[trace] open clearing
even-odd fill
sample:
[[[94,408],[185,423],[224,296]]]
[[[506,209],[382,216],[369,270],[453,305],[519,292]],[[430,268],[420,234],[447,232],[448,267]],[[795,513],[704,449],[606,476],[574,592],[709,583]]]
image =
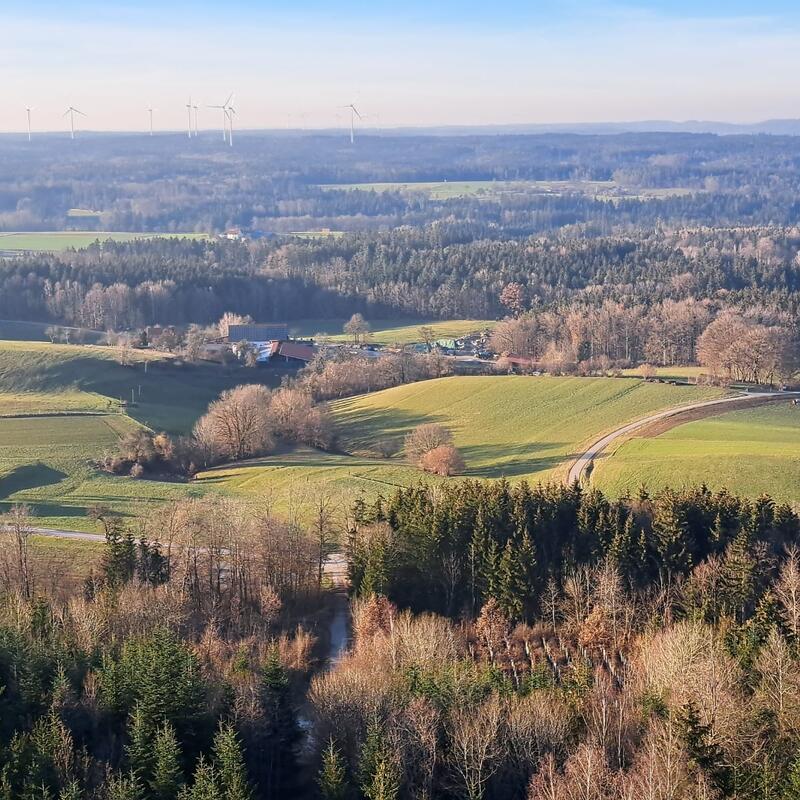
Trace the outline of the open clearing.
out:
[[[592,478],[593,484],[615,496],[635,492],[642,483],[652,490],[665,487],[705,483],[715,490],[724,487],[733,492],[754,495],[766,492],[781,500],[800,503],[800,407],[790,405],[788,399],[757,408],[733,411],[706,419],[688,422],[652,436],[644,435],[630,439],[597,461]]]
[[[276,510],[300,513],[305,500],[321,489],[348,497],[363,496],[367,501],[422,480],[428,482],[443,480],[426,475],[406,463],[402,451],[404,434],[420,423],[437,422],[449,428],[468,465],[465,477],[525,479],[535,482],[562,478],[581,446],[622,423],[661,408],[724,395],[722,390],[649,383],[634,379],[497,376],[478,376],[435,379],[335,402],[331,405],[341,453],[329,454],[303,449],[201,473],[195,484],[246,497],[258,498],[273,503]],[[385,442],[393,456],[387,458],[381,453]]]
[[[184,233],[145,233],[123,232],[89,231],[47,231],[45,232],[14,232],[0,233],[0,251],[41,251],[54,252],[66,250],[71,248],[78,249],[85,248],[97,241],[103,242],[109,240],[117,242],[123,242],[139,239],[146,239],[172,237],[185,238],[206,238],[206,234]]]
[[[688,194],[695,190],[681,187],[651,188],[629,188],[612,181],[551,180],[535,181],[530,180],[510,181],[477,180],[471,181],[391,182],[340,184],[325,184],[320,187],[328,190],[421,193],[433,199],[443,200],[466,197],[496,197],[503,194],[517,193],[564,194],[582,194],[593,197],[612,199],[626,197],[633,199],[648,199]]]
[[[187,433],[197,419],[222,390],[244,382],[262,382],[268,385],[278,385],[282,374],[279,370],[247,370],[237,365],[227,368],[212,364],[184,364],[163,353],[131,350],[129,366],[120,364],[120,350],[114,347],[81,346],[31,342],[0,341],[0,393],[10,398],[12,408],[30,405],[32,414],[53,410],[52,406],[64,401],[72,411],[113,412],[123,402],[136,402],[126,410],[132,418],[149,427],[174,433]],[[45,401],[42,394],[53,398]]]
[[[492,320],[469,319],[442,321],[414,321],[391,319],[387,320],[368,320],[371,330],[370,343],[389,346],[394,344],[405,345],[421,342],[420,328],[426,326],[433,329],[435,337],[439,339],[459,338],[468,334],[481,332],[494,327],[497,323]],[[289,323],[290,333],[295,336],[316,336],[323,333],[332,342],[349,342],[352,338],[341,331],[347,319],[309,319]]]

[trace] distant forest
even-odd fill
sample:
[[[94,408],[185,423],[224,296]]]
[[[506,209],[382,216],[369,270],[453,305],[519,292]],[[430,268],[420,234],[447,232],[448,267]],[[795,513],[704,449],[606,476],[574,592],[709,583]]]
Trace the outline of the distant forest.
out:
[[[509,311],[499,300],[504,287],[512,283],[522,287],[518,311],[599,307],[606,301],[644,307],[688,299],[707,300],[712,309],[764,307],[786,319],[797,319],[800,289],[800,230],[783,228],[725,229],[586,238],[564,235],[516,240],[472,239],[470,230],[455,223],[313,240],[268,240],[255,243],[169,239],[98,244],[77,252],[32,255],[0,261],[0,318],[64,322],[102,330],[123,330],[150,324],[182,324],[215,322],[226,310],[249,315],[261,321],[343,317],[358,311],[374,317],[497,318]]]
[[[243,134],[233,150],[203,137],[190,143],[178,137],[86,136],[72,142],[50,135],[29,143],[0,136],[0,230],[41,230],[85,227],[121,231],[216,231],[239,225],[249,237],[244,241],[162,239],[124,243],[102,242],[81,252],[23,254],[0,259],[0,317],[68,323],[103,330],[126,330],[149,324],[209,323],[229,310],[264,321],[345,317],[358,311],[368,317],[447,318],[500,318],[511,311],[499,298],[509,284],[520,287],[515,313],[578,310],[582,313],[616,302],[648,322],[666,302],[702,301],[712,315],[727,308],[752,311],[765,323],[797,326],[800,290],[800,138],[775,136],[723,136],[688,134],[430,136],[364,135],[353,145],[335,134]],[[567,181],[555,186],[532,183],[439,192],[348,188],[345,183],[441,181]],[[314,238],[293,237],[292,232],[326,228],[335,233]]]
[[[338,135],[243,133],[234,148],[224,148],[216,137],[202,137],[191,142],[180,136],[87,135],[73,141],[49,134],[30,143],[14,137],[0,137],[0,231],[59,229],[91,225],[103,230],[218,232],[231,225],[269,233],[324,227],[345,231],[421,225],[438,220],[459,220],[521,236],[577,225],[590,233],[608,234],[622,227],[673,225],[795,224],[800,214],[800,138],[785,136],[717,136],[708,134],[532,135],[479,135],[461,136],[363,135],[352,148],[346,138]],[[543,187],[520,187],[508,193],[436,200],[420,193],[336,190],[331,184],[424,181],[613,181],[628,197],[598,198],[574,188],[546,194]],[[685,193],[653,200],[644,198],[638,190],[679,189]],[[68,217],[70,208],[96,212],[95,217]]]

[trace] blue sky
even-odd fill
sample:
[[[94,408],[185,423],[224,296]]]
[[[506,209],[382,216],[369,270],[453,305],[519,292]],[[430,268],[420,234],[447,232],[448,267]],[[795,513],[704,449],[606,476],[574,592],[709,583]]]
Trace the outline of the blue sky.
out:
[[[242,127],[343,126],[346,117],[340,106],[355,101],[371,126],[603,121],[643,119],[707,119],[745,121],[800,115],[800,4],[777,0],[754,3],[741,0],[680,0],[655,2],[566,0],[515,1],[437,0],[385,3],[360,0],[275,2],[235,1],[41,2],[0,1],[4,45],[0,53],[0,130],[19,130],[24,122],[24,105],[34,105],[34,128],[56,129],[65,125],[59,114],[70,103],[88,113],[84,124],[94,129],[138,129],[146,125],[146,105],[154,104],[157,127],[175,129],[184,125],[184,105],[190,92],[200,107],[220,102],[233,90]],[[217,125],[216,113],[201,107],[201,127]]]

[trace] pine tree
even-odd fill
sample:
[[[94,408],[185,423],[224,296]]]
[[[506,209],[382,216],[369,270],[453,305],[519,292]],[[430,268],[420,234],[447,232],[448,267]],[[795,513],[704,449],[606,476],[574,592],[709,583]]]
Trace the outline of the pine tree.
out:
[[[201,755],[197,763],[191,787],[184,787],[179,794],[179,800],[219,800],[220,794],[216,774],[212,764],[211,764]]]
[[[145,800],[145,793],[140,780],[133,772],[126,775],[120,774],[111,777],[106,786],[105,800]]]
[[[348,788],[343,760],[331,737],[322,755],[322,763],[317,782],[322,800],[345,800],[348,793]]]
[[[731,788],[731,776],[729,767],[726,765],[724,753],[719,746],[711,741],[711,728],[700,721],[699,711],[693,701],[689,701],[681,709],[678,716],[678,721],[689,758],[700,768],[704,771],[715,787],[723,796],[727,796]]]
[[[183,773],[181,767],[181,752],[172,725],[168,722],[164,722],[157,732],[153,746],[153,761],[152,778],[150,784],[151,791],[155,800],[175,800],[184,784]]]
[[[138,704],[131,715],[128,725],[129,742],[126,747],[126,754],[130,771],[136,776],[143,785],[148,784],[151,778],[153,767],[153,749],[152,745],[153,733],[153,722],[147,718]]]
[[[261,702],[265,720],[254,749],[259,755],[256,767],[258,775],[257,782],[265,798],[280,798],[291,793],[291,783],[296,775],[295,751],[300,735],[292,706],[289,676],[280,660],[277,648],[272,646],[262,669],[261,686]]]
[[[251,800],[252,793],[248,783],[248,779],[244,759],[240,742],[232,726],[228,725],[221,725],[214,739],[214,757],[220,797],[226,800]]]

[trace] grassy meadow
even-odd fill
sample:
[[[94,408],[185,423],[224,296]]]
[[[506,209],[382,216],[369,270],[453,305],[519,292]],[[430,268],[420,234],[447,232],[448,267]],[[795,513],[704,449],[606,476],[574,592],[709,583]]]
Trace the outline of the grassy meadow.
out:
[[[685,423],[652,438],[636,437],[625,442],[614,451],[597,461],[592,478],[594,484],[614,495],[635,492],[642,483],[651,489],[704,482],[713,489],[726,488],[731,491],[752,495],[767,493],[781,500],[800,504],[800,408],[784,400],[756,408],[734,411],[705,419]]]
[[[633,379],[502,376],[447,377],[400,387],[331,403],[340,452],[328,454],[304,448],[202,473],[194,484],[273,504],[278,511],[301,513],[306,500],[321,490],[349,499],[361,495],[368,501],[421,480],[432,483],[443,479],[428,476],[406,463],[402,451],[404,435],[422,422],[435,422],[448,426],[467,463],[466,477],[477,478],[540,481],[563,479],[573,458],[601,434],[654,410],[723,395],[722,390],[648,383]]]
[[[0,341],[0,512],[21,501],[33,505],[39,525],[78,530],[93,530],[93,523],[85,517],[87,508],[102,503],[124,514],[135,515],[146,506],[204,491],[203,487],[180,483],[114,477],[94,470],[90,464],[112,448],[120,436],[141,426],[185,434],[221,391],[243,382],[261,381],[276,386],[282,373],[205,364],[181,365],[165,354],[133,351],[130,365],[119,364],[120,352],[117,348]],[[131,399],[133,390],[134,406],[122,406]]]
[[[109,240],[120,242],[131,241],[137,239],[167,237],[175,236],[182,238],[205,238],[207,234],[183,233],[146,233],[124,232],[90,231],[44,231],[42,232],[14,232],[0,233],[0,251],[39,251],[54,252],[63,251],[71,248],[76,249],[85,248],[97,241],[103,242]]]
[[[207,363],[185,364],[166,354],[148,351],[129,351],[130,365],[120,364],[120,349],[113,347],[65,345],[48,343],[1,341],[0,346],[0,393],[9,398],[13,408],[29,406],[34,414],[36,404],[44,402],[43,394],[49,397],[45,405],[69,401],[71,411],[115,412],[123,402],[136,404],[126,409],[129,416],[148,427],[173,433],[187,433],[197,419],[222,390],[244,382],[263,382],[274,386],[280,382],[281,373],[276,370],[262,371],[244,370],[236,365],[229,368]],[[5,413],[0,404],[0,416]]]
[[[341,449],[358,456],[377,456],[378,443],[387,442],[399,454],[405,433],[423,422],[437,422],[449,428],[467,463],[467,476],[484,478],[525,478],[532,481],[562,478],[570,462],[582,452],[582,447],[626,422],[663,408],[723,396],[719,389],[651,383],[635,379],[507,376],[471,376],[436,379],[332,403]]]

